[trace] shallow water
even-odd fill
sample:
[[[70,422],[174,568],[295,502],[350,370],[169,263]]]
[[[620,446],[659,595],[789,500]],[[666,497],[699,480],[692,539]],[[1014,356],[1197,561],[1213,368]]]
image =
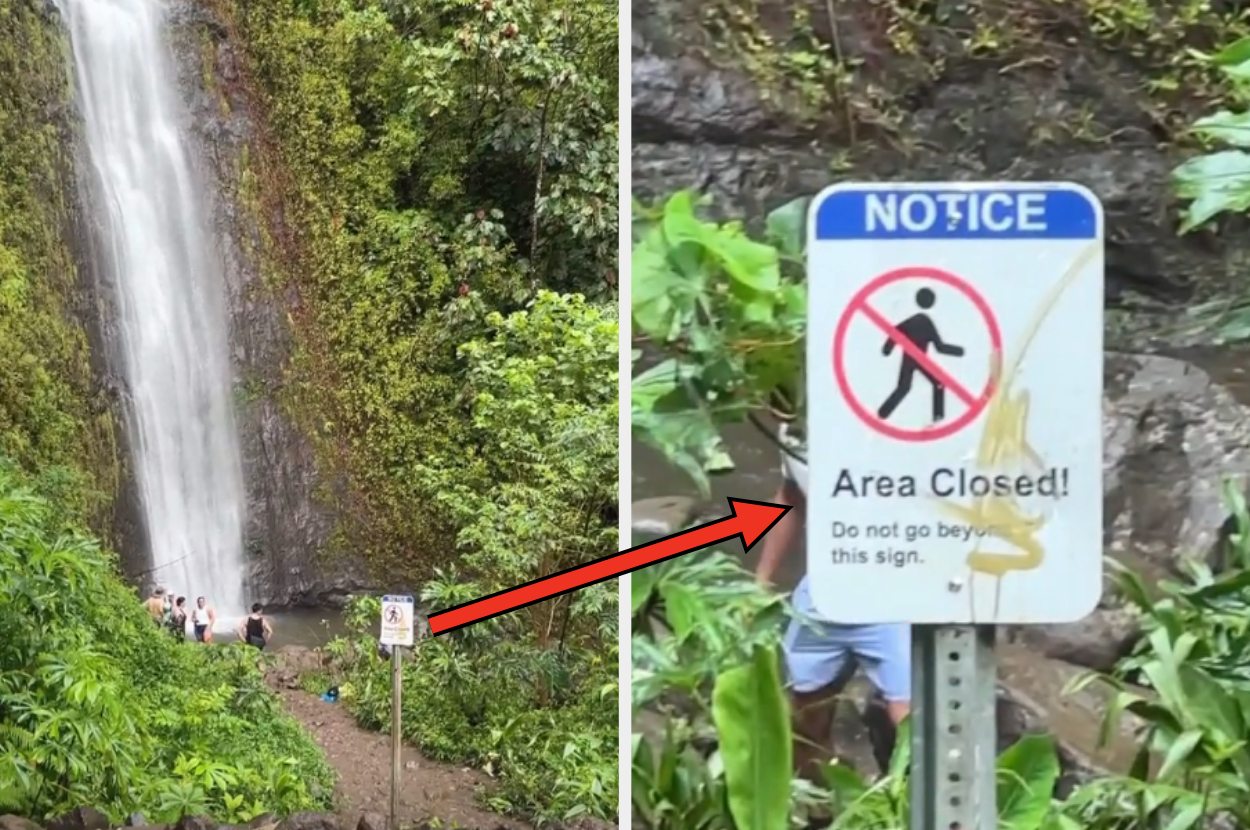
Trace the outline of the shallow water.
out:
[[[310,648],[320,647],[330,640],[348,633],[342,611],[338,609],[324,609],[290,608],[266,613],[273,631],[273,637],[269,645],[270,650],[289,646],[298,646]],[[238,639],[236,631],[244,616],[229,617],[219,616],[214,631],[214,642],[231,642]],[[193,639],[192,628],[188,622],[187,634],[188,641]]]

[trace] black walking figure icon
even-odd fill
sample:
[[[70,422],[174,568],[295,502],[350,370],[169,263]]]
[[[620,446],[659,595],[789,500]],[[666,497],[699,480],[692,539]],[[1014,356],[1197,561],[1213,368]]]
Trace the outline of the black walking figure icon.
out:
[[[387,622],[391,624],[397,624],[401,618],[401,612],[398,606],[392,605],[388,607],[386,612]]]
[[[933,321],[924,310],[931,309],[935,302],[934,292],[928,288],[921,288],[916,292],[915,301],[922,311],[911,316],[896,326],[897,331],[909,340],[922,352],[927,354],[931,345],[937,353],[959,357],[965,353],[962,347],[945,343],[941,338]],[[915,374],[919,371],[932,385],[932,420],[937,423],[945,418],[945,387],[943,383],[903,349],[896,387],[878,410],[878,416],[886,421],[911,391]],[[897,345],[893,337],[888,337],[882,349],[882,355],[889,356]]]

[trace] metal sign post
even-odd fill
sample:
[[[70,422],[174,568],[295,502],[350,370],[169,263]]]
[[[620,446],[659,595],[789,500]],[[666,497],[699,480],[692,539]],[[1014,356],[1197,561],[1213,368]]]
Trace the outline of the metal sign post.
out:
[[[1095,609],[1102,591],[1102,440],[1104,225],[1101,204],[1086,188],[1068,183],[1009,182],[845,183],[829,187],[812,201],[807,219],[807,573],[816,614],[835,623],[912,625],[912,830],[995,830],[996,690],[994,626],[1076,622]]]
[[[392,696],[391,738],[392,762],[389,819],[390,830],[398,830],[400,781],[402,758],[402,663],[401,652],[404,647],[411,647],[414,643],[414,617],[415,605],[413,596],[389,596],[382,597],[380,643],[391,648]]]
[[[402,753],[402,682],[401,659],[402,646],[393,646],[391,650],[392,692],[391,746],[392,752],[392,761],[389,818],[389,827],[393,830],[398,828],[400,782]]]
[[[993,626],[943,626],[921,625],[913,627],[913,681],[911,799],[911,830],[992,830],[997,827],[995,766],[996,754],[996,667],[994,651],[995,630]]]

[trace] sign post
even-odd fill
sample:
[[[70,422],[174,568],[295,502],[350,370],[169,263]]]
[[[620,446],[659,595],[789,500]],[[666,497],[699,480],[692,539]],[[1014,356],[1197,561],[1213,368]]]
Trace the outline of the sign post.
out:
[[[1072,183],[840,183],[815,198],[808,216],[808,572],[819,615],[843,623],[913,624],[912,830],[995,830],[995,625],[1075,622],[1095,609],[1102,590],[1102,413],[1104,234],[1101,204],[1092,193]]]
[[[379,642],[390,648],[392,677],[392,702],[391,739],[392,763],[389,814],[389,827],[393,830],[398,829],[400,780],[402,760],[402,684],[401,653],[402,647],[411,647],[414,642],[414,616],[415,605],[413,596],[383,596],[381,608],[381,628]]]

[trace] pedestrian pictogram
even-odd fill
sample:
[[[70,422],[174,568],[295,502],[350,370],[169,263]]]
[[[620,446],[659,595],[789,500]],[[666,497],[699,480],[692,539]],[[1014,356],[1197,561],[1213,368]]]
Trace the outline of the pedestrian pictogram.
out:
[[[382,598],[380,643],[384,645],[397,646],[412,646],[414,642],[414,613],[415,605],[413,596],[395,596],[389,595]]]
[[[919,371],[932,386],[932,419],[936,423],[945,419],[945,383],[935,373],[933,368],[928,368],[922,363],[931,346],[938,354],[958,357],[964,354],[962,347],[944,342],[927,310],[932,308],[936,301],[934,292],[928,288],[921,288],[916,293],[916,304],[922,310],[896,325],[886,336],[881,354],[889,357],[898,345],[902,353],[898,381],[894,390],[878,410],[878,417],[887,421],[911,390],[915,374]],[[919,358],[913,356],[916,350],[920,352]]]
[[[875,277],[851,298],[839,320],[834,334],[833,367],[838,387],[851,410],[872,430],[901,441],[919,442],[943,439],[971,425],[984,411],[994,391],[992,366],[1001,361],[1002,339],[997,320],[982,296],[958,276],[935,267],[914,266],[895,269]],[[912,413],[922,412],[919,422],[901,423],[901,408],[914,398],[925,400]],[[862,377],[872,377],[870,386],[852,379],[850,363],[855,362]],[[945,367],[940,358],[961,358],[959,370]],[[885,377],[891,377],[886,395],[875,389]],[[948,406],[947,393],[957,398],[958,413]],[[966,343],[979,343],[978,354],[969,353]],[[963,379],[976,377],[976,384]]]

